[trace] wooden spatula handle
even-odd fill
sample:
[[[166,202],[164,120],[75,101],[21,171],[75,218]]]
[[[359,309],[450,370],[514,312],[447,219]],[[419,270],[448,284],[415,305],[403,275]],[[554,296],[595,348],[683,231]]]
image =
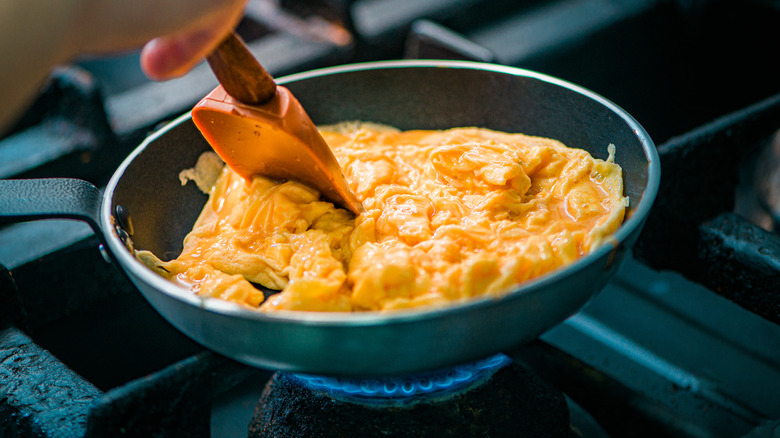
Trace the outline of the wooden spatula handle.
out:
[[[276,85],[272,77],[259,63],[248,49],[245,44],[234,31],[206,58],[212,70],[226,91],[234,98],[244,103],[252,105],[260,105],[271,99],[276,94]]]

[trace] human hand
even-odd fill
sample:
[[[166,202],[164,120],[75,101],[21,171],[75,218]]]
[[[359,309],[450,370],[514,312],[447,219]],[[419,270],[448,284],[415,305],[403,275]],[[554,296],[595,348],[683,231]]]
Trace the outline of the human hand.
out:
[[[246,0],[140,0],[132,1],[80,0],[82,4],[80,21],[89,25],[76,30],[74,53],[101,53],[139,46],[146,43],[141,53],[141,67],[151,79],[166,79],[184,74],[211,52],[226,35],[236,26],[242,15]]]
[[[54,66],[71,61],[80,55],[113,53],[142,47],[141,64],[145,73],[152,79],[167,79],[184,74],[214,49],[237,24],[242,16],[246,0],[59,0],[54,2],[46,0],[3,0],[0,4],[0,58],[5,62],[0,74],[0,135],[29,103]]]

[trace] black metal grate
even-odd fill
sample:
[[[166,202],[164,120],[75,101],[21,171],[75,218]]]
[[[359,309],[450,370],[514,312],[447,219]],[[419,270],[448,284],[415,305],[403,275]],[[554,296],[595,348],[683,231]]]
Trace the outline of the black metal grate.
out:
[[[662,165],[662,181],[658,197],[634,254],[657,269],[675,270],[776,324],[780,324],[780,235],[765,230],[734,213],[735,192],[739,183],[740,165],[777,131],[780,118],[780,93],[754,105],[723,117],[681,136],[673,138],[658,147]]]

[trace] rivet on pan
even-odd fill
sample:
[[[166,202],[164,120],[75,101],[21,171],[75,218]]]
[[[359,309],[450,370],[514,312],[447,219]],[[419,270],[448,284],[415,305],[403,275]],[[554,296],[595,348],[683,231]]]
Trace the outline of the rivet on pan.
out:
[[[134,249],[132,241],[128,233],[121,227],[117,225],[115,227],[115,231],[117,235],[120,240],[128,250],[130,253],[134,253]]]
[[[133,236],[133,228],[131,219],[127,210],[124,206],[120,205],[116,205],[114,215],[120,227],[125,230],[128,235]]]

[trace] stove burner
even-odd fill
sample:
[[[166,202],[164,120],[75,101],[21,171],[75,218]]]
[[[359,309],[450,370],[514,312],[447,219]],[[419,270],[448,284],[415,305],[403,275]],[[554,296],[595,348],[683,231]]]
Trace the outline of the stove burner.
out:
[[[366,437],[501,437],[570,437],[570,413],[564,395],[529,370],[500,354],[487,359],[441,371],[409,377],[352,379],[278,373],[269,380],[256,407],[249,429],[249,437],[299,438],[314,437],[322,438],[355,436]]]
[[[418,401],[423,397],[441,397],[477,384],[492,375],[495,371],[511,362],[507,356],[499,353],[489,358],[439,371],[403,377],[390,377],[354,378],[293,374],[293,376],[312,389],[327,391],[331,397],[344,400],[354,399],[365,403],[392,404]]]

